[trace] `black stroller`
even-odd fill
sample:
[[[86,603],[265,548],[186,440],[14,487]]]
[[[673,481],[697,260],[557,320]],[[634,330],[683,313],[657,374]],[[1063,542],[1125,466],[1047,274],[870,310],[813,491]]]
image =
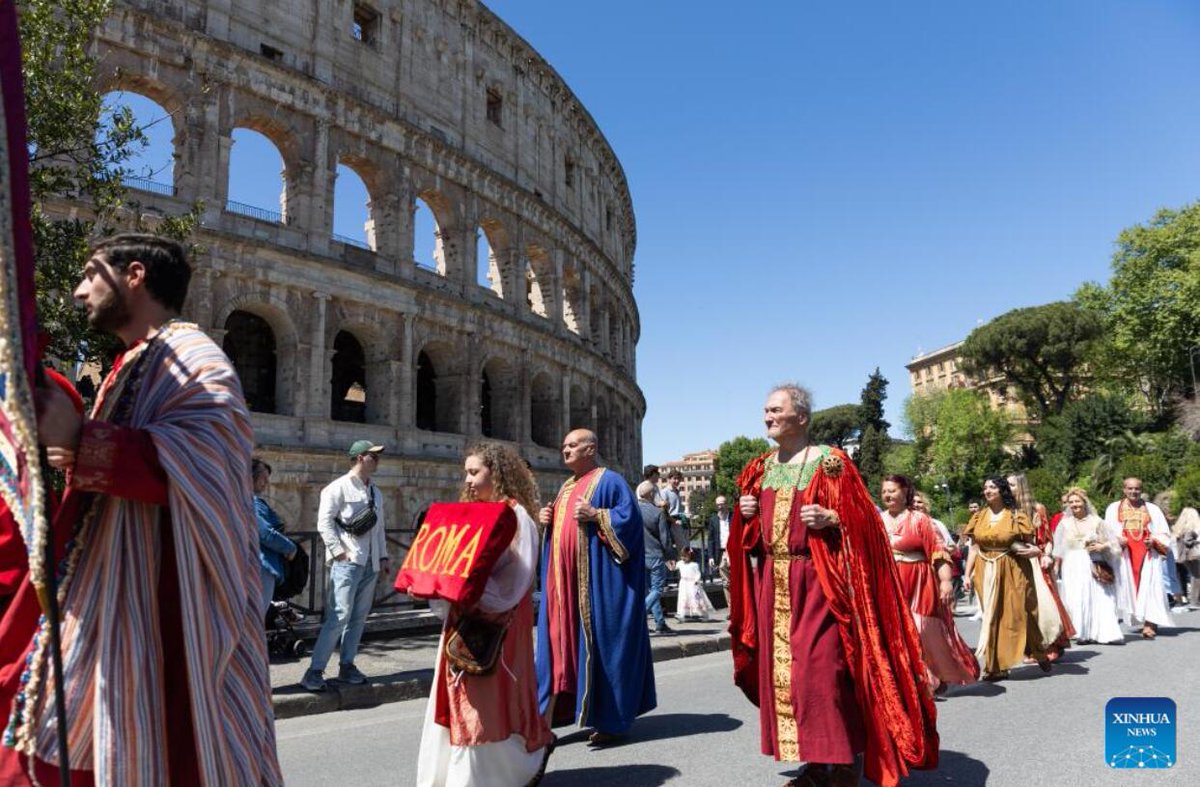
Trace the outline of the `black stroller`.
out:
[[[302,620],[304,616],[289,600],[304,590],[307,585],[309,574],[309,555],[299,542],[295,542],[297,547],[297,554],[293,559],[285,563],[285,578],[277,584],[265,617],[265,625],[269,654],[273,657],[303,657],[306,652],[305,642],[294,632],[294,624]]]

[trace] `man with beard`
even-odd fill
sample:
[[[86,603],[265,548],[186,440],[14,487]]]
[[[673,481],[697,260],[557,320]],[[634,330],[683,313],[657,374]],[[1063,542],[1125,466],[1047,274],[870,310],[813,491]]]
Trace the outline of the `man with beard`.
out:
[[[90,418],[82,418],[57,386],[38,391],[39,437],[55,466],[69,471],[69,483],[54,522],[55,564],[59,567],[67,736],[73,783],[127,785],[282,784],[275,750],[266,649],[258,610],[261,591],[249,468],[253,437],[238,377],[226,356],[196,325],[178,319],[192,274],[181,246],[161,237],[128,234],[104,240],[93,247],[74,296],[86,309],[92,327],[117,335],[126,347],[101,387]],[[45,630],[33,586],[25,581],[0,625],[0,701],[9,716],[0,761],[0,784],[54,783],[57,759],[54,690]]]

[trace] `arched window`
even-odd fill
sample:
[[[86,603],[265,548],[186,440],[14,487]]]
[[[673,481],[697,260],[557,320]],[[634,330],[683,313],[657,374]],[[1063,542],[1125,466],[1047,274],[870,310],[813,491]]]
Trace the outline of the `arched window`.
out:
[[[332,420],[366,423],[366,384],[365,357],[362,345],[353,335],[345,331],[340,331],[336,336],[334,342],[334,353],[332,358],[331,399],[330,416]]]
[[[430,204],[422,196],[415,199],[414,222],[414,259],[417,266],[443,275],[447,274],[444,244],[441,227]]]
[[[437,431],[437,400],[438,378],[431,359],[426,352],[422,351],[418,353],[416,383],[417,390],[416,403],[416,428],[431,431]]]
[[[516,426],[518,419],[517,381],[515,371],[511,365],[499,358],[494,358],[483,367],[481,375],[480,402],[481,430],[485,437],[506,440],[516,440]]]
[[[543,372],[536,375],[531,382],[531,439],[535,444],[549,448],[557,448],[562,437],[560,433],[561,425],[561,409],[558,388],[549,374]]]
[[[222,348],[233,364],[241,381],[247,405],[251,411],[266,413],[277,413],[276,396],[277,364],[275,335],[267,321],[254,314],[239,310],[230,314],[225,323],[225,334],[222,344]]]
[[[146,96],[126,91],[113,91],[103,97],[100,126],[97,141],[105,145],[119,125],[128,122],[144,136],[144,145],[132,145],[132,155],[120,165],[124,172],[122,180],[126,187],[169,196],[174,195],[174,165],[175,161],[174,138],[175,133],[172,118],[165,108]]]
[[[564,265],[562,290],[563,314],[563,321],[568,330],[578,335],[582,333],[582,297],[583,291],[581,277],[575,264]]]
[[[286,223],[286,174],[283,158],[278,149],[265,135],[247,128],[236,128],[231,135],[233,143],[230,153],[227,211],[269,222]]]
[[[333,218],[333,238],[340,242],[366,249],[375,250],[375,230],[371,212],[371,198],[363,179],[345,163],[337,164],[334,191]]]

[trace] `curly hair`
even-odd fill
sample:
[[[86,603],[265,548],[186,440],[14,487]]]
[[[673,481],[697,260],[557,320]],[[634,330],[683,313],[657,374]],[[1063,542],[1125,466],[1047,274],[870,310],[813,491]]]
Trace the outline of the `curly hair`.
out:
[[[1004,507],[1014,511],[1018,510],[1017,502],[1012,489],[1006,477],[1002,476],[992,476],[985,479],[985,483],[990,482],[994,484],[999,491]]]
[[[530,516],[535,516],[538,508],[539,496],[534,478],[526,463],[515,450],[504,444],[484,441],[469,446],[465,452],[465,457],[476,456],[491,471],[495,499],[502,500],[513,499],[524,507]],[[460,497],[461,501],[471,501],[469,488],[465,484]]]

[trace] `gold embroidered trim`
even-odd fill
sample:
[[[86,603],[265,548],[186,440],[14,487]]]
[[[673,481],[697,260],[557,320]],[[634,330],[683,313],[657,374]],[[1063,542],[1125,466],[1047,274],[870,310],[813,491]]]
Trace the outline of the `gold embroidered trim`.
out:
[[[584,663],[579,667],[583,670],[584,682],[583,693],[578,702],[579,712],[576,723],[583,726],[588,718],[592,684],[592,656],[594,648],[591,605],[589,552],[585,538],[581,533],[577,550],[578,586],[577,591],[579,602],[580,617],[583,629],[584,645]],[[581,496],[589,505],[600,480],[606,471],[603,467],[593,471]]]
[[[791,681],[792,654],[790,644],[791,603],[789,576],[790,557],[788,545],[789,519],[796,491],[795,486],[776,490],[774,513],[772,523],[772,556],[780,558],[773,561],[772,574],[774,585],[773,665],[772,669],[777,733],[776,757],[782,761],[799,762],[798,729],[792,702]]]
[[[629,552],[617,536],[611,522],[611,514],[609,509],[598,509],[598,525],[604,536],[606,546],[612,554],[614,559],[618,564],[622,564],[628,560]]]

